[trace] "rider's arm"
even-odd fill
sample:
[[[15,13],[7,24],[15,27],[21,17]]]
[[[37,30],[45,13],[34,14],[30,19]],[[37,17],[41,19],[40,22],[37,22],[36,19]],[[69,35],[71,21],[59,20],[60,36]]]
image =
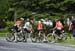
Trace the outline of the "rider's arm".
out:
[[[64,28],[63,24],[62,27],[63,28]]]
[[[32,25],[30,25],[30,29],[28,30],[32,31]]]
[[[69,30],[71,30],[72,26],[72,22],[69,27]]]

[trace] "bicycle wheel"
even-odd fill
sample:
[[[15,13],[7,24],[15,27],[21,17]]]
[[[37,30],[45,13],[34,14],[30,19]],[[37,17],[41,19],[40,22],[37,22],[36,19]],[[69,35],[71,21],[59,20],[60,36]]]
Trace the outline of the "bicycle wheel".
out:
[[[38,35],[38,40],[40,43],[43,42],[44,37],[43,34],[39,34],[41,35]]]
[[[42,33],[41,35],[40,33],[39,42],[43,42],[44,37]]]
[[[26,31],[23,31],[23,42],[27,42],[28,34]]]
[[[35,34],[33,33],[32,32],[30,37],[32,42],[36,42]]]
[[[61,37],[62,37],[62,40],[67,40],[68,33],[63,33]]]
[[[17,32],[17,41],[21,42],[22,40],[23,42],[23,33],[19,32],[18,34]]]
[[[44,37],[42,33],[40,35],[37,33],[36,32],[35,38],[35,42],[43,42]]]
[[[6,40],[9,42],[11,42],[15,40],[14,33],[11,32],[10,34],[10,32],[6,34]]]
[[[38,33],[36,32],[32,34],[34,34],[34,42],[38,42]]]
[[[52,35],[52,33],[49,33],[47,36],[48,43],[49,42],[55,41],[55,37],[56,36]]]

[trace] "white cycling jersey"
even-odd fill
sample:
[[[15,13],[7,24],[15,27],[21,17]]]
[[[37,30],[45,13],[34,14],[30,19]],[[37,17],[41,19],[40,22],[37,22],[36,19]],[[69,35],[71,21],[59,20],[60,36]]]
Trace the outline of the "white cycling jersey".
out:
[[[30,22],[26,22],[23,28],[29,30],[31,26]]]
[[[45,21],[42,23],[48,26],[49,24],[49,26],[53,26],[53,23],[50,19],[49,21]]]

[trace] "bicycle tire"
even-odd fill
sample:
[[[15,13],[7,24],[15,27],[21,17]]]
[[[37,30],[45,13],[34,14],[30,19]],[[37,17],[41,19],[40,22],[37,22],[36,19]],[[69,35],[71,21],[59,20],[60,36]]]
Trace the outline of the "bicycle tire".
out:
[[[47,36],[48,43],[49,42],[55,41],[55,35],[52,35],[52,33],[49,33]]]
[[[11,42],[15,40],[14,34],[9,32],[10,33],[6,33],[6,40],[9,42]]]
[[[42,33],[41,32],[40,37],[38,33],[37,32],[35,39],[35,41],[40,43],[43,42],[44,37]]]
[[[17,32],[17,41],[21,42],[22,40],[23,42],[23,34],[19,32],[18,34]]]

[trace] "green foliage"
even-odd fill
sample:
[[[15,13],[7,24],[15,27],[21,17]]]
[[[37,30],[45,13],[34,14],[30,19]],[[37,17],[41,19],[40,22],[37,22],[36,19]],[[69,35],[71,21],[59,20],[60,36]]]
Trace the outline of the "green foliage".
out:
[[[0,0],[0,17],[5,17],[7,14],[8,8],[8,4],[7,0]]]
[[[11,21],[11,22],[8,21],[6,22],[8,27],[12,27],[14,24],[15,23]]]
[[[10,1],[10,0],[8,1],[11,3],[13,4],[10,4],[10,7],[15,8],[18,15],[17,17],[22,17],[23,16],[24,17],[30,15],[32,15],[32,12],[36,12],[37,13],[35,17],[37,18],[35,19],[39,19],[41,17],[42,18],[43,16],[43,18],[51,16],[55,17],[54,16],[58,17],[63,16],[66,14],[68,15],[69,14],[75,13],[74,9],[75,7],[71,7],[75,5],[75,1],[73,0],[11,0],[11,2]],[[45,15],[48,14],[48,16]],[[34,17],[34,16],[33,15],[33,17]]]
[[[60,43],[65,45],[65,44],[69,45],[67,44],[75,45],[75,38],[73,36],[72,39],[71,39],[66,40],[62,42]]]
[[[1,2],[0,7],[0,17],[6,17],[7,16],[8,18],[6,19],[10,20],[14,20],[14,17],[20,18],[21,17],[27,18],[30,17],[28,18],[33,17],[37,19],[40,19],[41,16],[41,18],[44,17],[42,18],[50,17],[48,18],[52,17],[50,18],[55,17],[65,16],[66,18],[66,15],[75,15],[75,8],[74,10],[75,6],[75,0],[0,0],[0,4]],[[17,16],[14,16],[14,15],[15,11]],[[33,15],[32,13],[34,12],[37,13]],[[6,15],[8,14],[8,16]]]

